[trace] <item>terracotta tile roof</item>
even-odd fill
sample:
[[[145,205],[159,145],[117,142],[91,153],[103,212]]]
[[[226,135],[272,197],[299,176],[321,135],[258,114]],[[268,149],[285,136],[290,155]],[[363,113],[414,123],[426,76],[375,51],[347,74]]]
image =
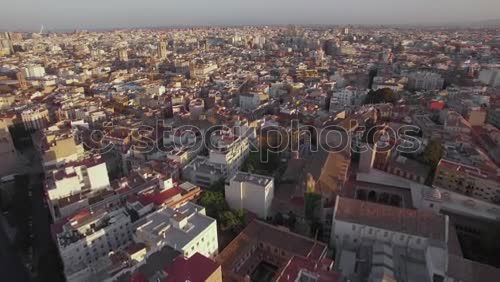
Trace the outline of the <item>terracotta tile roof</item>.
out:
[[[233,270],[233,265],[240,260],[246,260],[245,256],[249,250],[261,243],[275,247],[291,255],[306,258],[314,261],[318,261],[326,255],[327,247],[324,243],[315,241],[311,239],[284,229],[254,219],[219,255],[216,259],[222,266],[223,273],[231,273]]]
[[[348,198],[338,197],[335,214],[335,219],[338,220],[370,226],[412,235],[419,236],[444,242],[446,239],[446,225],[445,216],[441,215],[437,215],[432,212],[401,208]]]
[[[207,280],[220,266],[220,265],[208,258],[198,253],[196,253],[188,259],[183,258],[185,257],[180,256],[175,259],[172,264],[168,265],[165,269],[167,276],[162,282],[183,282],[187,281],[196,282],[203,282]]]

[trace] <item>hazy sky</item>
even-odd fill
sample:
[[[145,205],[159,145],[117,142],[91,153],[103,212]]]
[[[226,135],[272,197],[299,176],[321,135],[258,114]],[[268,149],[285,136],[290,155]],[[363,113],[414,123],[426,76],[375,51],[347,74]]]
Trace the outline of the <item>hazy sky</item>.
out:
[[[437,23],[470,21],[500,18],[500,0],[302,0],[15,0],[11,1],[2,1],[0,12],[0,30],[24,29],[39,29],[42,24],[48,29],[72,29],[153,26],[223,24],[394,24]]]

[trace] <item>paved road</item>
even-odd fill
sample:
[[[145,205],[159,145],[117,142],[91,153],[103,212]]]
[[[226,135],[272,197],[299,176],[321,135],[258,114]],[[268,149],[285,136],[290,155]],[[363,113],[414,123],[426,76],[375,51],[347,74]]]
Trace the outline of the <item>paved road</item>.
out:
[[[36,281],[45,281],[56,282],[61,280],[61,276],[62,266],[58,264],[58,255],[51,237],[50,227],[51,221],[49,210],[44,204],[43,177],[42,171],[43,171],[39,157],[35,155],[32,162],[32,166],[30,170],[30,187],[32,194],[32,208],[33,224],[32,228],[33,234],[33,268],[36,274]]]
[[[9,244],[9,240],[2,227],[0,225],[0,280],[3,281],[16,282],[20,282],[31,281],[31,279],[28,270],[24,266],[21,260],[17,255],[14,248]],[[5,280],[3,279],[9,277]]]

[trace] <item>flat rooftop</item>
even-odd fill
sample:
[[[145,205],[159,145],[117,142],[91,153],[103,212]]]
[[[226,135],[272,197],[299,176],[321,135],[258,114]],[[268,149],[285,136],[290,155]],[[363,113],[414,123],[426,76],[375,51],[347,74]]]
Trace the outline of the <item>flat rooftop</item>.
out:
[[[197,236],[215,222],[215,219],[209,217],[199,212],[204,208],[190,202],[186,202],[185,204],[177,208],[166,207],[156,211],[149,215],[145,218],[140,220],[143,224],[139,223],[137,230],[143,232],[164,238],[170,245],[176,245],[180,248],[182,248],[190,242]],[[186,220],[186,224],[180,228],[175,227],[171,220],[179,222],[179,221]]]
[[[256,185],[265,187],[266,186],[272,181],[274,180],[273,177],[270,177],[262,175],[248,173],[242,172],[237,172],[231,180],[233,181],[240,182],[248,182],[253,184]]]

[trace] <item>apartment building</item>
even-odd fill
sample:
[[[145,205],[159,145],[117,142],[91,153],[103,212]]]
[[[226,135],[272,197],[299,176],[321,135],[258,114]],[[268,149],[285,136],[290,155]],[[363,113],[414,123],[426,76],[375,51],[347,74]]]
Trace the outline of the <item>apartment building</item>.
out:
[[[441,90],[444,84],[444,80],[440,74],[429,72],[413,72],[408,77],[408,88],[412,90]]]
[[[435,187],[453,191],[475,198],[490,202],[497,203],[500,199],[500,177],[490,172],[485,171],[475,166],[467,165],[444,159],[441,159],[437,166],[433,183]]]
[[[274,179],[271,177],[261,175],[242,172],[237,172],[229,181],[229,185],[225,185],[225,197],[226,201],[231,208],[236,210],[245,209],[257,215],[261,218],[265,219],[269,216],[271,216],[271,204],[274,197]]]
[[[26,78],[43,78],[41,77],[45,76],[45,68],[39,65],[32,65],[25,67],[23,70],[23,72]]]
[[[357,89],[354,87],[350,86],[337,91],[336,91],[332,94],[332,98],[336,99],[342,106],[352,106],[355,104],[356,100],[360,97],[362,93]]]
[[[24,126],[26,130],[36,130],[40,129],[45,128],[49,125],[50,121],[49,113],[48,109],[44,106],[39,105],[28,109],[21,112],[21,119]]]
[[[86,209],[81,211],[70,218],[66,218],[57,222],[52,226],[52,230],[64,267],[64,272],[69,281],[72,276],[77,276],[80,271],[86,270],[87,266],[98,265],[101,260],[106,258],[110,252],[118,250],[121,247],[125,246],[131,241],[133,229],[131,220],[129,215],[124,208],[111,211],[105,209],[93,210]]]
[[[48,189],[47,192],[49,199],[56,199],[87,190],[96,190],[106,188],[110,186],[106,164],[100,156],[90,157],[73,162],[67,163],[64,167],[51,171],[46,183]]]
[[[189,73],[191,78],[200,79],[206,78],[207,76],[218,69],[218,65],[216,63],[212,62],[202,63],[204,62],[194,62],[196,63],[191,63],[189,66]]]
[[[45,186],[50,210],[53,217],[58,218],[72,212],[73,210],[62,212],[59,200],[73,196],[74,197],[104,189],[109,188],[110,184],[106,164],[100,156],[94,156],[67,163],[64,166],[49,172],[45,182]]]
[[[58,136],[52,135],[47,137],[47,143],[42,146],[43,154],[42,158],[44,158],[42,162],[45,169],[53,169],[64,165],[65,163],[75,161],[82,157],[84,154],[84,149],[82,144],[77,144],[73,135],[60,135]]]
[[[210,163],[216,164],[220,165],[224,167],[227,175],[233,175],[241,166],[243,162],[250,152],[250,143],[248,137],[245,132],[245,135],[231,136],[220,136],[216,137],[214,141],[216,145],[215,148],[209,149],[209,157],[208,159]]]
[[[239,169],[250,152],[250,143],[247,133],[242,134],[244,135],[227,137],[221,136],[216,137],[213,141],[216,145],[215,148],[209,150],[209,156],[207,157],[198,156],[184,167],[182,173],[184,179],[202,187],[207,187],[218,180],[224,177],[232,177]],[[248,130],[244,132],[251,132]]]
[[[135,236],[136,241],[145,243],[151,249],[161,248],[166,245],[171,247],[181,253],[188,258],[198,253],[211,258],[215,257],[218,253],[218,248],[217,225],[216,220],[210,217],[206,216],[205,208],[190,202],[187,202],[182,205],[174,208],[168,207],[164,207],[149,214],[142,218],[138,221]]]

